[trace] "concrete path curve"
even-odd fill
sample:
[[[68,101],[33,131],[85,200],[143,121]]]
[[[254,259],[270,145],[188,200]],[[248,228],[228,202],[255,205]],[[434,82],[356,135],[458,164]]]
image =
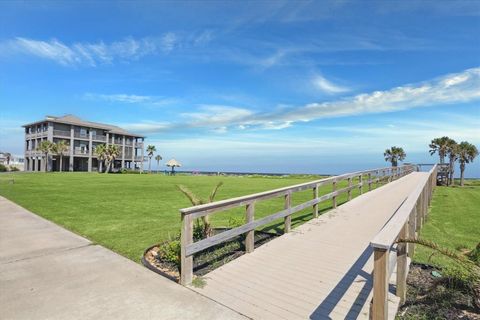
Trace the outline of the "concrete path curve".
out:
[[[34,214],[0,196],[0,319],[176,319],[247,319],[239,314],[193,291],[176,284],[101,246],[93,244],[88,240],[72,233]]]

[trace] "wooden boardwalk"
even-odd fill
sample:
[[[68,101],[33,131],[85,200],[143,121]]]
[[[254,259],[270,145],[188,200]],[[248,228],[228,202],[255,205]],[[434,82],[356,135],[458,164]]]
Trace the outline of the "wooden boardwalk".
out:
[[[205,284],[202,288],[189,286],[194,290],[248,317],[255,319],[368,319],[372,293],[373,251],[369,244],[408,196],[428,173],[414,172],[354,199],[308,222],[286,234],[235,260],[213,271],[205,276]],[[399,299],[390,293],[392,310],[388,313],[393,317]],[[395,288],[392,284],[390,292],[394,293]]]

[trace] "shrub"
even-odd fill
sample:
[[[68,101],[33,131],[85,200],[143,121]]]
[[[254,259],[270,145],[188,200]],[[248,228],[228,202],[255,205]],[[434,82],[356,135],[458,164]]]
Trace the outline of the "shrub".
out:
[[[11,166],[10,169],[10,171],[15,172],[16,171],[20,171],[19,168],[15,167],[16,166]]]
[[[140,174],[140,171],[129,169],[124,169],[126,168],[122,169],[117,173],[126,174]]]
[[[177,240],[173,240],[165,242],[159,246],[158,255],[158,256],[162,261],[169,262],[173,264],[177,267],[178,270],[180,270],[180,252],[181,248],[180,244],[180,240],[176,239]]]
[[[0,165],[0,172],[6,172],[7,171],[7,167],[5,165],[1,164]]]

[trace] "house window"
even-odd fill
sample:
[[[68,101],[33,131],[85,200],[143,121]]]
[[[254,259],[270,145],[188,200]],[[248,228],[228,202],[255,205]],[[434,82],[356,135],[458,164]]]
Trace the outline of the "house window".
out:
[[[86,137],[88,132],[87,129],[83,128],[81,128],[80,131],[80,136],[82,137]]]

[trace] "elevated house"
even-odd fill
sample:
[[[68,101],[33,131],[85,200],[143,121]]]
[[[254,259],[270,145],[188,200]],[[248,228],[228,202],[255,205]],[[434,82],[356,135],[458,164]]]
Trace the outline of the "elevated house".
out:
[[[63,140],[68,146],[68,150],[64,153],[62,171],[97,171],[99,167],[99,162],[95,153],[95,148],[101,144],[114,144],[119,146],[120,154],[113,165],[114,169],[128,168],[143,171],[144,149],[144,136],[131,133],[117,126],[86,121],[72,115],[58,116],[46,116],[45,119],[24,125],[25,131],[25,171],[41,171],[44,167],[44,161],[47,161],[47,171],[60,171],[60,156],[55,154],[49,154],[48,159],[37,149],[42,141],[47,140],[56,143]]]

